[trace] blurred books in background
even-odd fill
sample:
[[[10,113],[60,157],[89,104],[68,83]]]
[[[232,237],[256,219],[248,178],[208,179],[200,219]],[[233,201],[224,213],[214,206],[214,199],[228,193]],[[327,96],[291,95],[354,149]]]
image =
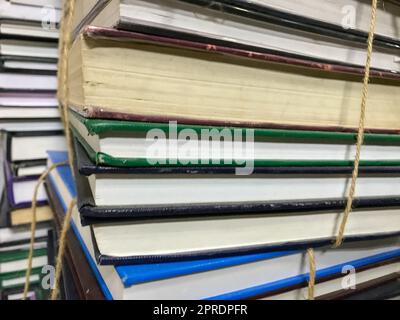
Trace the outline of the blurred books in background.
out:
[[[0,0],[0,83],[1,179],[0,246],[0,277],[1,281],[0,290],[2,299],[16,300],[22,298],[29,249],[30,233],[30,224],[32,220],[31,202],[34,188],[39,177],[46,169],[46,151],[50,146],[57,150],[66,150],[56,95],[57,85],[58,39],[59,35],[60,1],[54,0],[44,1]],[[37,216],[38,222],[31,280],[31,286],[28,298],[33,300],[46,299],[48,295],[43,288],[41,281],[43,276],[42,267],[50,263],[48,256],[53,256],[48,251],[48,232],[53,215],[48,205],[47,196],[43,187],[39,191]]]
[[[121,0],[117,1],[78,1],[72,32],[74,40],[69,57],[69,125],[74,137],[74,176],[69,167],[58,168],[48,177],[47,188],[52,205],[62,218],[71,200],[77,196],[68,246],[72,253],[78,244],[93,274],[81,274],[81,281],[75,280],[78,296],[93,299],[304,299],[309,273],[304,252],[309,246],[315,246],[317,258],[316,297],[320,299],[344,299],[398,281],[400,217],[399,212],[400,152],[398,98],[399,92],[398,37],[392,21],[400,20],[399,6],[391,3],[378,10],[378,23],[371,74],[365,142],[354,208],[345,232],[345,245],[337,250],[331,249],[345,204],[354,159],[370,12],[370,5],[363,1],[350,1],[357,13],[354,26],[344,26],[342,9],[349,1],[162,1]],[[358,275],[356,289],[348,291],[341,285],[349,266]],[[48,166],[67,160],[66,153],[51,151]],[[96,279],[96,291],[87,296],[81,291]],[[69,269],[78,268],[79,264],[70,254]]]

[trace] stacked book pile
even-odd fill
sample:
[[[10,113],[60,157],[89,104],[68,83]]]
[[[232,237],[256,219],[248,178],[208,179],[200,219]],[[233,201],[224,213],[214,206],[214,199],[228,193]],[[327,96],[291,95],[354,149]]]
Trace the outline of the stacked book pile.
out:
[[[21,300],[26,279],[26,270],[28,263],[28,258],[30,246],[30,239],[31,233],[27,230],[23,228],[16,228],[8,229],[2,228],[0,231],[0,300]],[[51,236],[50,229],[41,227],[37,230],[36,235],[32,263],[32,271],[29,278],[30,284],[30,289],[27,296],[28,300],[38,300],[45,299],[48,295],[48,289],[50,289],[50,283],[43,278],[46,276],[43,272],[43,267],[49,265],[53,260]],[[48,285],[47,291],[43,283]]]
[[[7,238],[0,236],[1,260],[0,275],[1,280],[0,291],[9,287],[7,280],[14,286],[5,298],[18,299],[23,288],[30,236],[28,232],[32,218],[31,205],[34,188],[41,173],[46,169],[47,149],[65,150],[65,140],[56,98],[57,81],[56,77],[58,56],[58,25],[60,17],[60,2],[55,0],[32,1],[22,0],[0,0],[0,129],[1,133],[0,152],[0,190],[1,194],[0,235],[7,233]],[[32,281],[38,285],[42,265],[47,265],[47,234],[48,224],[43,224],[52,218],[52,213],[47,203],[47,196],[42,186],[38,193],[38,234],[44,233],[35,245],[35,255],[33,266]],[[41,298],[40,289],[33,297]]]
[[[73,210],[72,228],[106,299],[304,299],[308,280],[308,267],[304,256],[306,248],[315,247],[317,266],[316,298],[342,298],[399,279],[400,189],[399,83],[398,47],[400,40],[393,21],[400,21],[400,7],[391,2],[379,7],[369,90],[365,143],[362,149],[360,173],[352,213],[345,229],[343,246],[333,249],[346,199],[353,169],[371,6],[367,1],[352,0],[327,2],[317,0],[191,1],[121,0],[117,1],[77,1],[72,33],[74,40],[68,57],[69,123],[74,143],[73,168],[61,167],[51,173],[48,183],[50,197],[64,212],[73,198],[77,197],[77,205]],[[353,290],[344,290],[342,279],[351,270],[358,274]],[[66,153],[50,152],[49,166],[67,160]],[[358,13],[351,19],[352,10],[342,11],[345,5]]]

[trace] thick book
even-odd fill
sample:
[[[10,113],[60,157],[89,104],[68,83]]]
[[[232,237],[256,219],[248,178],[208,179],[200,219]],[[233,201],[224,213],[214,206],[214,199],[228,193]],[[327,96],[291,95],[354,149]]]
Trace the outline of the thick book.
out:
[[[70,112],[70,124],[76,137],[84,148],[92,162],[100,166],[127,167],[222,166],[230,167],[243,166],[251,162],[254,166],[287,167],[293,166],[304,167],[352,166],[355,155],[355,142],[357,138],[355,133],[345,132],[333,132],[294,130],[281,130],[275,129],[220,127],[157,123],[139,122],[85,118],[74,112]],[[380,134],[366,133],[360,162],[360,166],[379,166],[384,167],[400,165],[400,134]]]
[[[246,206],[241,209],[242,214],[236,216],[228,215],[221,215],[216,204],[209,207],[209,217],[194,217],[182,219],[154,219],[150,221],[140,219],[126,222],[126,218],[139,217],[142,213],[142,218],[146,216],[146,211],[154,208],[139,209],[134,207],[126,209],[119,206],[112,207],[108,205],[97,212],[93,210],[91,214],[97,214],[98,221],[92,227],[100,262],[104,264],[115,263],[136,263],[144,261],[184,260],[196,257],[224,256],[245,252],[260,252],[268,249],[289,248],[294,246],[321,245],[330,244],[335,237],[336,221],[338,215],[343,210],[320,212],[299,212],[272,214],[267,213],[255,215],[248,212]],[[372,209],[360,210],[353,213],[352,218],[346,230],[346,240],[358,240],[399,234],[400,230],[396,226],[399,216],[395,209]],[[66,167],[52,172],[51,177],[57,184],[64,185],[63,191],[69,200],[76,196],[73,178]],[[49,165],[65,161],[66,154],[58,153],[50,153]],[[119,244],[118,253],[114,251],[116,242]],[[116,216],[120,218],[125,217],[120,221],[115,221]],[[78,204],[81,215],[85,216],[81,208]],[[164,217],[169,215],[166,207]],[[79,194],[80,180],[77,184]],[[158,209],[162,214],[161,205]],[[223,234],[218,230],[224,230]]]
[[[370,16],[367,4],[354,1],[350,4],[357,3],[358,12],[357,21],[346,30],[343,29],[341,20],[343,16],[341,10],[345,6],[344,1],[325,3],[318,1],[308,1],[306,5],[287,1],[279,5],[277,1],[263,4],[243,1],[213,1],[207,0],[195,1],[125,0],[109,1],[99,0],[83,4],[76,16],[76,21],[81,20],[75,30],[75,34],[87,24],[142,32],[150,34],[172,36],[180,39],[193,40],[210,44],[241,48],[256,48],[260,51],[278,52],[289,56],[302,57],[315,61],[327,61],[364,67],[366,55],[363,45],[366,41]],[[397,7],[390,4],[385,9],[379,8],[378,31],[388,35],[383,37],[377,36],[372,67],[396,72],[400,70],[393,58],[398,56],[396,50],[399,40],[394,26],[384,20],[396,19],[399,12]],[[325,15],[329,23],[317,21]],[[293,14],[293,7],[297,7],[297,15]],[[350,30],[358,27],[363,30]],[[86,18],[82,16],[86,10]]]
[[[71,49],[70,62],[74,67],[70,74],[70,107],[84,116],[91,118],[109,118],[153,122],[177,121],[186,124],[193,124],[250,127],[301,128],[343,131],[358,129],[360,95],[364,68],[352,68],[352,74],[334,72],[335,68],[330,65],[320,64],[263,53],[170,38],[89,26],[76,39]],[[399,127],[396,115],[397,93],[399,83],[388,73],[372,72],[369,93],[369,110],[366,121],[366,129],[372,131],[397,133]]]
[[[71,224],[96,275],[107,299],[206,299],[229,293],[229,299],[246,299],[257,295],[275,292],[279,289],[284,291],[291,290],[291,285],[296,284],[307,285],[307,266],[302,259],[303,251],[295,250],[279,251],[220,258],[198,259],[194,257],[189,261],[171,262],[163,262],[148,264],[105,266],[96,263],[99,257],[90,229],[81,225],[78,213],[75,209]],[[377,267],[382,264],[391,265],[385,270],[379,270],[378,274],[385,274],[396,268],[395,260],[399,255],[397,238],[389,239],[357,244],[347,244],[341,249],[332,251],[322,248],[317,252],[319,265],[318,280],[326,281],[342,277],[341,271],[346,262],[354,265],[357,270],[362,270]],[[68,167],[62,167],[57,170],[64,171],[63,180],[56,180],[52,174],[49,178],[49,188],[50,198],[57,198],[65,212],[70,200],[76,195],[73,184],[72,174]],[[236,281],[228,281],[234,273]],[[284,271],[278,266],[286,266]],[[263,284],[262,289],[256,285]],[[187,292],[187,286],[192,289]],[[338,288],[337,285],[330,288]]]
[[[126,168],[98,166],[92,163],[81,145],[75,140],[76,176],[78,195],[78,205],[84,224],[100,222],[104,219],[119,219],[131,218],[140,219],[175,218],[228,217],[239,221],[241,216],[268,216],[276,213],[292,215],[292,219],[296,220],[307,214],[320,213],[319,219],[327,218],[344,208],[346,200],[344,196],[352,171],[351,167],[344,167],[339,171],[332,167],[255,167],[252,175],[247,176],[235,175],[235,169],[224,170],[219,167],[192,167]],[[377,212],[387,213],[399,204],[399,197],[394,191],[399,172],[397,167],[368,167],[361,169],[358,192],[353,206],[360,215],[373,208]],[[49,160],[51,163],[64,162],[65,155],[61,153]]]

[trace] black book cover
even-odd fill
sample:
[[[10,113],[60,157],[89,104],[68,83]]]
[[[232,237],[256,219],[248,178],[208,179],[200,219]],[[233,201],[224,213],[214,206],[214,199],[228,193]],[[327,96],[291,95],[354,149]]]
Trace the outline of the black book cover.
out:
[[[167,205],[132,206],[109,207],[103,206],[96,206],[89,184],[87,175],[99,173],[142,173],[164,174],[182,173],[182,169],[189,173],[195,174],[207,169],[210,174],[228,173],[220,168],[168,168],[168,170],[161,168],[117,168],[97,167],[89,160],[87,154],[76,138],[74,142],[75,150],[75,175],[78,198],[78,207],[80,211],[83,225],[93,224],[110,220],[133,219],[175,218],[196,217],[229,215],[258,214],[291,213],[313,211],[324,211],[335,210],[345,208],[346,199],[329,199],[283,202],[268,202],[201,204]],[[400,207],[400,197],[359,198],[354,200],[353,207],[357,209],[396,207]],[[257,173],[285,174],[314,174],[320,170],[326,174],[338,174],[334,171],[330,172],[323,168],[267,168],[257,168]],[[352,170],[348,167],[344,173],[350,175]],[[393,170],[398,173],[398,168],[387,168],[383,170]],[[382,170],[382,168],[376,168],[373,170]],[[284,170],[291,170],[285,173]]]
[[[47,63],[57,63],[58,61],[59,60],[54,58],[36,57],[16,56],[2,55],[0,56],[0,60],[3,64],[4,61],[11,61],[28,62]]]
[[[1,196],[0,209],[0,228],[8,228],[10,225],[9,219],[8,212],[9,211],[7,197],[6,192],[6,188],[4,188],[4,189]],[[1,248],[1,243],[0,246]]]
[[[63,135],[63,131],[61,130],[56,130],[52,131],[14,131],[16,132],[9,131],[7,132],[5,144],[5,158],[8,162],[12,162],[11,159],[11,155],[12,141],[14,137],[40,137],[56,135]],[[42,161],[47,159],[37,159],[38,161]]]

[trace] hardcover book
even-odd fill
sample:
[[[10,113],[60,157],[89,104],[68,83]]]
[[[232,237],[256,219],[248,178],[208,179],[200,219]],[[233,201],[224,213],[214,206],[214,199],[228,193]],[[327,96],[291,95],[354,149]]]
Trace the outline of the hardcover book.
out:
[[[32,219],[32,215],[31,202],[34,189],[40,174],[39,170],[43,169],[41,161],[36,161],[26,162],[22,161],[16,162],[4,161],[4,170],[6,185],[6,198],[6,202],[2,216],[7,214],[7,225],[18,226],[31,223]],[[43,185],[39,190],[37,199],[38,203],[37,214],[37,222],[44,222],[52,219],[52,214],[51,210],[47,205],[47,197],[43,187]],[[12,157],[10,153],[8,156],[11,161]]]
[[[180,1],[174,0],[115,0],[81,1],[80,8],[76,16],[75,35],[87,24],[104,27],[110,27],[201,42],[213,45],[261,50],[316,61],[328,61],[351,65],[364,66],[366,55],[363,45],[366,41],[369,24],[368,4],[356,0],[348,1],[323,2],[316,0],[306,1],[266,1],[262,2],[193,0]],[[379,7],[377,23],[378,27],[372,67],[396,72],[400,70],[393,58],[398,56],[395,48],[399,41],[395,27],[386,21],[397,21],[399,12],[398,7],[389,3],[385,8]],[[347,5],[352,5],[358,9],[357,21],[343,29],[341,21],[344,15],[341,11]]]
[[[29,250],[15,250],[13,251],[6,251],[0,252],[0,273],[7,273],[17,271],[21,271],[26,270],[28,264],[28,260]],[[42,267],[47,264],[48,260],[47,255],[47,248],[38,249],[34,250],[33,255],[32,264],[34,268]]]
[[[62,130],[28,131],[27,132],[26,127],[24,131],[18,131],[14,132],[8,131],[6,137],[6,145],[4,149],[7,161],[11,163],[17,163],[25,161],[42,161],[48,158],[46,152],[49,148],[55,150],[66,150],[66,142]]]
[[[360,94],[362,87],[361,76],[364,72],[363,68],[353,68],[350,74],[331,72],[336,68],[322,64],[312,64],[302,60],[285,58],[280,56],[177,39],[95,27],[86,27],[73,44],[70,57],[70,65],[74,65],[69,74],[70,98],[70,108],[89,118],[107,118],[151,122],[177,121],[183,124],[199,124],[246,127],[305,128],[316,130],[354,130],[358,127]],[[369,110],[366,121],[367,130],[397,134],[399,127],[396,112],[397,95],[399,82],[387,73],[372,72],[369,90]]]
[[[76,141],[75,157],[77,170],[76,177],[78,193],[78,204],[84,225],[99,222],[103,219],[148,218],[165,218],[228,217],[240,222],[240,217],[265,216],[277,213],[292,215],[291,219],[296,221],[308,213],[326,211],[326,215],[322,214],[320,219],[328,219],[329,215],[336,215],[331,211],[340,210],[345,206],[344,194],[352,171],[351,167],[344,167],[339,170],[329,167],[256,167],[252,175],[246,176],[235,175],[235,170],[230,168],[224,170],[219,167],[180,167],[160,168],[137,167],[139,168],[97,166],[91,162],[80,144]],[[398,167],[366,167],[360,176],[358,193],[353,206],[361,215],[372,208],[378,212],[398,206],[399,198],[394,191],[399,172]],[[58,158],[50,159],[51,163],[63,162],[61,153]]]
[[[99,220],[92,227],[92,231],[99,257],[99,261],[104,264],[111,263],[124,263],[155,262],[171,260],[185,260],[195,257],[223,256],[247,252],[253,253],[278,248],[290,248],[294,246],[319,245],[330,244],[335,235],[335,222],[341,210],[333,211],[299,212],[270,214],[266,213],[253,214],[245,207],[235,216],[227,214],[222,216],[218,210],[219,205],[209,205],[208,216],[186,218],[178,217],[179,211],[175,209],[170,210],[175,214],[175,219],[161,219],[143,220],[152,216],[147,213],[153,211],[155,206],[143,209],[139,207],[124,208],[119,205],[109,205],[94,211],[89,212]],[[399,234],[400,230],[396,226],[400,217],[395,209],[370,209],[355,211],[347,228],[346,235],[346,240],[358,240]],[[64,185],[63,193],[67,203],[76,195],[71,174],[66,168],[51,172],[51,177],[56,184]],[[62,162],[66,157],[65,153],[51,153],[49,164]],[[167,208],[161,205],[158,209],[159,215],[164,207],[164,218],[168,213]],[[133,218],[135,214],[143,219],[126,221],[127,218]],[[114,219],[122,217],[126,218],[120,221]],[[80,180],[77,184],[79,196]],[[114,251],[116,242],[119,250]],[[78,208],[83,213],[78,203]],[[160,243],[157,239],[163,239]]]
[[[164,260],[152,263],[137,260],[135,265],[129,264],[129,260],[115,259],[116,266],[103,266],[101,257],[96,249],[96,237],[89,227],[83,227],[80,222],[78,211],[74,211],[72,223],[72,228],[78,238],[107,299],[246,299],[260,295],[267,295],[293,291],[293,285],[297,285],[303,288],[307,285],[307,266],[302,258],[302,252],[296,249],[255,254],[236,255],[231,257],[198,259],[194,255],[187,261],[168,262]],[[380,266],[387,266],[376,271],[376,275],[380,276],[392,273],[398,266],[395,259],[399,256],[397,238],[362,243],[347,244],[342,248],[334,251],[321,249],[317,249],[318,272],[316,277],[321,284],[318,295],[340,289],[341,270],[345,264],[353,264],[358,271],[374,269]],[[76,195],[73,185],[71,171],[66,167],[61,167],[56,170],[63,172],[61,181],[52,175],[49,178],[49,188],[50,198],[58,199],[65,212],[71,198]],[[363,274],[363,281],[371,278],[367,274]],[[50,153],[50,157],[54,159],[58,158],[55,153]],[[235,281],[228,281],[235,274]],[[191,290],[187,291],[188,286]]]
[[[75,136],[85,150],[92,162],[100,166],[125,167],[161,167],[184,166],[224,166],[228,167],[245,166],[247,162],[251,162],[257,167],[265,166],[276,167],[313,167],[352,166],[355,155],[355,142],[357,138],[355,133],[294,130],[288,130],[230,127],[216,127],[208,126],[140,122],[85,118],[74,112],[70,112],[70,124]],[[400,165],[400,134],[380,134],[366,133],[361,157],[360,166],[375,166],[384,167]]]

